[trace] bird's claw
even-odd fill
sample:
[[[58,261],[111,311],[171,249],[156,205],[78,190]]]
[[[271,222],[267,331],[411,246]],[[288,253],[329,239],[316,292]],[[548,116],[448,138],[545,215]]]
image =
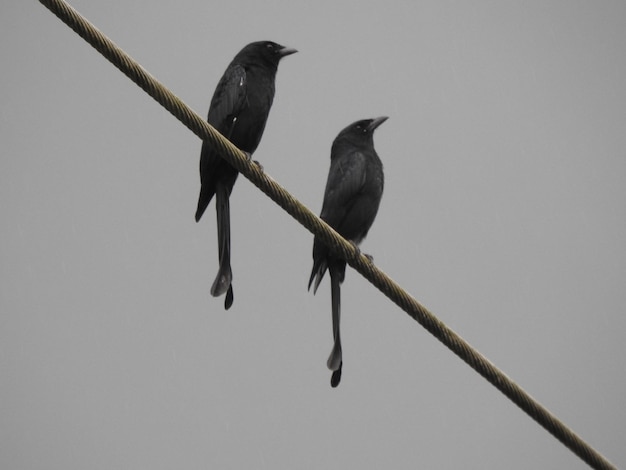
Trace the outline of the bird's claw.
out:
[[[249,162],[251,161],[255,164],[262,173],[264,170],[263,166],[262,165],[259,161],[255,160],[252,160],[252,154],[244,151],[243,153],[245,154],[246,158]]]
[[[354,241],[350,240],[348,240],[349,242],[353,247],[356,253],[355,258],[357,258],[361,255],[365,256],[368,260],[372,264],[374,259],[372,255],[364,253],[362,253],[359,247]]]

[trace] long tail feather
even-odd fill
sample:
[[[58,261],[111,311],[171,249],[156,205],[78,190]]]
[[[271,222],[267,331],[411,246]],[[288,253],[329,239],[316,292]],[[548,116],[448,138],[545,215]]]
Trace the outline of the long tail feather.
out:
[[[219,258],[219,270],[211,289],[211,294],[216,297],[228,292],[224,308],[228,309],[232,303],[233,299],[231,283],[232,283],[232,272],[230,262],[231,249],[230,246],[230,219],[229,200],[230,192],[225,185],[218,183],[216,187],[216,202]]]
[[[333,371],[333,382],[337,382],[332,386],[337,387],[341,376],[342,360],[342,352],[340,332],[340,285],[343,279],[341,269],[331,265],[330,267],[331,289],[332,317],[334,345],[327,362],[328,368]]]

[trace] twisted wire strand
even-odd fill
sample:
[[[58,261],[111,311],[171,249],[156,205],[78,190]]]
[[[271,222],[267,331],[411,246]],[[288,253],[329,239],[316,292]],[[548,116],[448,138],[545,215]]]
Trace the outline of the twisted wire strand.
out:
[[[353,245],[346,240],[288,192],[204,120],[87,20],[63,0],[38,0],[141,88],[165,108],[196,135],[207,142],[226,160],[263,192],[316,236],[320,238],[335,254],[346,259],[347,263],[362,275],[409,315],[550,433],[591,467],[600,470],[617,469],[614,465],[575,433],[461,337],[446,325],[376,266]]]

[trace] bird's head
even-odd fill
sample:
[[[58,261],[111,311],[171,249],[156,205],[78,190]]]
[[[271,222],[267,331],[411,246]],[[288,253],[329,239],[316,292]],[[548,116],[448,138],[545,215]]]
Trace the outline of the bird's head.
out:
[[[238,56],[243,62],[259,62],[266,65],[277,67],[280,60],[284,57],[298,52],[296,49],[283,46],[271,41],[257,41],[249,44],[242,49]]]
[[[389,118],[386,116],[382,116],[377,118],[360,120],[351,124],[342,130],[337,137],[335,141],[346,140],[356,143],[357,142],[373,142],[373,136],[374,130],[378,128],[383,123]]]

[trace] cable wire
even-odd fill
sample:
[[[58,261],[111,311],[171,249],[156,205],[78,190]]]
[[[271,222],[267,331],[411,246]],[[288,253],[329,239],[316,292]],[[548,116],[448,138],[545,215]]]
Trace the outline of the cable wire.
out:
[[[594,469],[602,470],[617,469],[614,465],[575,433],[461,337],[441,321],[381,270],[376,267],[356,246],[347,241],[309,209],[301,203],[211,126],[208,122],[190,108],[87,20],[63,0],[38,0],[141,88],[165,108],[196,135],[207,142],[227,161],[269,197],[328,246],[335,254],[344,258],[349,264],[434,336],[568,448]]]

